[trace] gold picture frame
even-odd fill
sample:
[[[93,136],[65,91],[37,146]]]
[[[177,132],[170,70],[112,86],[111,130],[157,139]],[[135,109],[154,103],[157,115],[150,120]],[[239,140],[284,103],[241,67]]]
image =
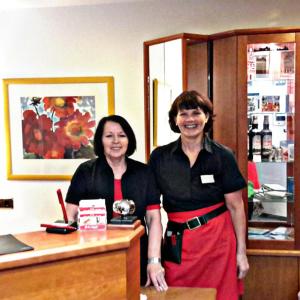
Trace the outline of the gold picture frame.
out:
[[[92,145],[93,137],[96,125],[101,117],[114,113],[114,77],[73,77],[51,78],[13,78],[3,79],[4,108],[6,129],[7,180],[70,180],[78,165],[93,156]]]
[[[152,137],[152,147],[150,148],[155,148],[166,144],[173,141],[178,138],[178,135],[171,131],[169,124],[168,115],[170,109],[173,101],[173,90],[171,86],[164,83],[155,78],[152,81],[152,89],[153,87],[152,96],[152,123],[151,127]]]
[[[158,137],[157,129],[158,117],[157,118],[158,112],[158,81],[157,79],[153,79],[153,147],[157,147],[158,145],[157,141]]]

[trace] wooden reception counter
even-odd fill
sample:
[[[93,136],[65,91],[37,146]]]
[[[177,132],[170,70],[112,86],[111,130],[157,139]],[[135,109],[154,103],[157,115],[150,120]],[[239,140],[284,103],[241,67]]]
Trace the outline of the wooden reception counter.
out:
[[[138,300],[140,296],[139,273],[139,259],[140,253],[139,240],[144,231],[144,226],[139,226],[135,229],[129,230],[109,229],[103,232],[92,231],[88,232],[74,232],[66,235],[52,234],[41,231],[14,235],[21,241],[33,247],[34,250],[0,256],[0,279],[1,299],[87,299],[123,299]]]
[[[177,287],[168,287],[170,288],[166,291],[162,292],[157,292],[153,286],[145,288],[145,287],[141,288],[141,293],[147,296],[147,300],[189,300],[187,299],[194,300],[194,299],[201,300],[215,300],[216,298],[216,289],[212,288],[199,288]]]

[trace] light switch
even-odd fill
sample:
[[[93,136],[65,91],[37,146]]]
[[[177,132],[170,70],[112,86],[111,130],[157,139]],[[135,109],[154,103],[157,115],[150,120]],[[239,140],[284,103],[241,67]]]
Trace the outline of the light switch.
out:
[[[7,199],[0,199],[0,208],[13,208],[13,198],[9,198]]]

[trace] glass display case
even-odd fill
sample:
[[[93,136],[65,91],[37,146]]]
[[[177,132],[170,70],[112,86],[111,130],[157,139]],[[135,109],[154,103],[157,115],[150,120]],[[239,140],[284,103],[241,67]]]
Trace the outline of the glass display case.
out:
[[[248,138],[247,148],[248,162],[248,239],[279,240],[294,240],[294,223],[295,219],[294,210],[294,137],[295,103],[295,43],[255,43],[247,45],[247,104]]]
[[[247,219],[247,253],[250,269],[245,281],[245,293],[242,299],[294,299],[299,291],[300,233],[300,162],[299,158],[300,124],[300,83],[300,28],[266,28],[260,29],[238,30],[216,34],[210,37],[213,41],[213,100],[216,117],[214,121],[214,139],[219,142],[228,146],[234,151],[239,167],[248,184],[248,190],[244,190],[243,197]]]
[[[212,36],[213,44],[213,100],[216,117],[214,121],[214,139],[232,149],[234,152],[241,171],[248,183],[248,189],[243,195],[248,221],[248,234],[247,245],[248,249],[262,249],[287,250],[300,249],[300,224],[299,220],[300,204],[298,197],[300,172],[299,159],[296,154],[300,137],[299,130],[300,121],[297,117],[299,107],[300,84],[299,62],[300,36],[297,30],[289,29],[254,29],[228,32]],[[228,106],[229,110],[223,108]]]

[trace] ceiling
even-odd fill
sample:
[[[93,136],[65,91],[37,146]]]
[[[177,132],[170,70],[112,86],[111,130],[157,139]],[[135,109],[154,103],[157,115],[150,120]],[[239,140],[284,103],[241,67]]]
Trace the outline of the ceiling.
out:
[[[0,0],[0,9],[15,9],[22,8],[45,7],[52,7],[75,6],[83,6],[103,4],[113,3],[140,2],[146,2],[150,0]]]
[[[163,36],[181,32],[209,34],[228,30],[248,28],[281,27],[299,27],[300,21],[300,0],[271,0],[265,1],[255,0],[144,0],[0,0],[0,13],[2,13],[0,20],[5,24],[0,30],[5,27],[15,18],[28,19],[45,17],[48,23],[52,19],[62,15],[68,20],[69,16],[81,16],[85,20],[85,16],[89,15],[85,22],[96,28],[97,24],[103,28],[119,27],[119,34],[125,28],[133,27],[131,33],[140,31],[143,40],[147,40],[151,36]],[[56,14],[51,15],[52,8],[59,8]],[[28,25],[35,23],[31,21]]]

